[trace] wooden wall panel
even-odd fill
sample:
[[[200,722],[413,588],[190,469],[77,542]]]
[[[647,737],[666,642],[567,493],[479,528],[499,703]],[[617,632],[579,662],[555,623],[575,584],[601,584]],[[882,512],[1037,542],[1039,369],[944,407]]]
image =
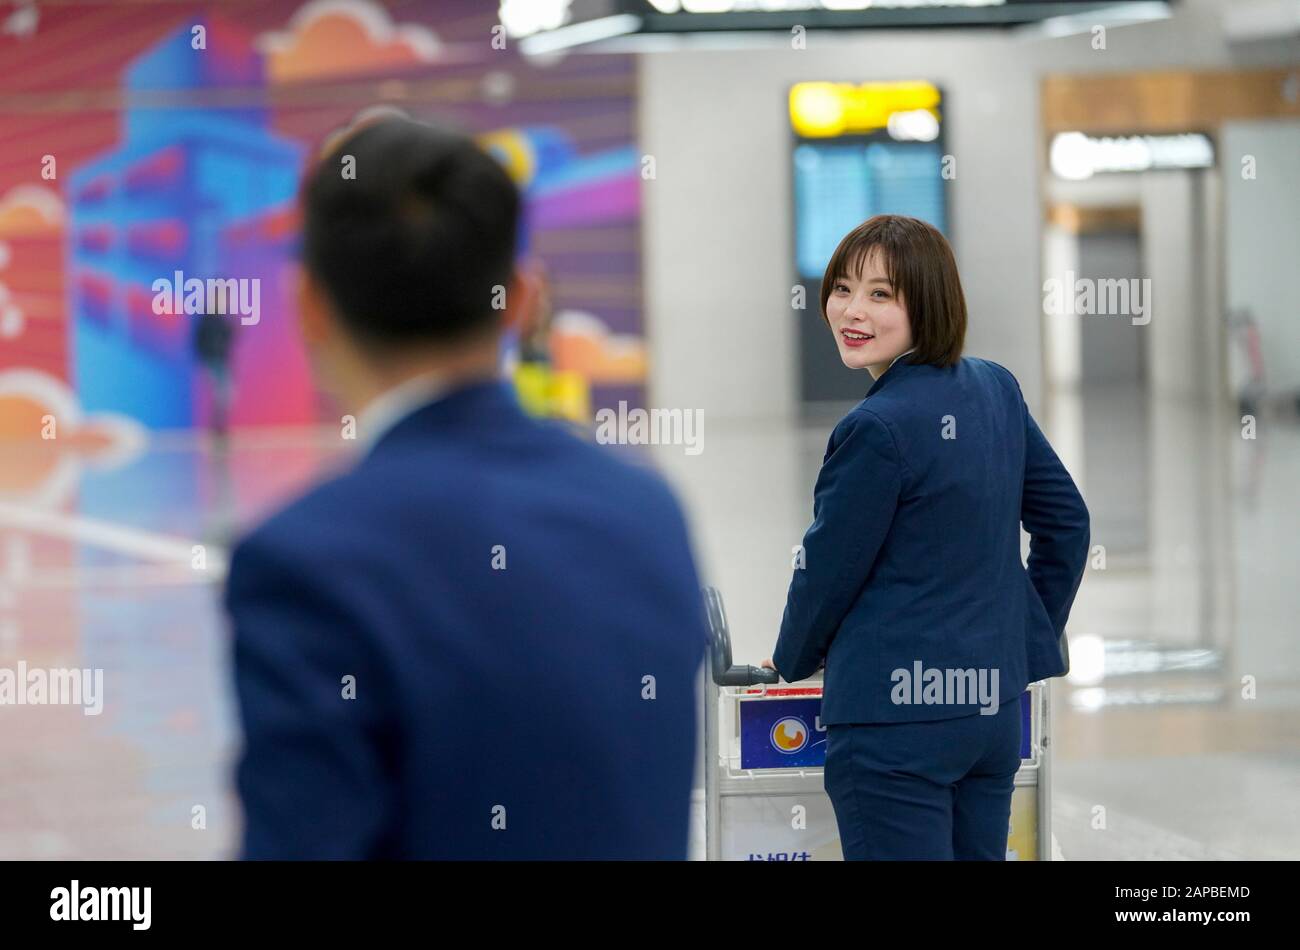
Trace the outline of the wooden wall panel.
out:
[[[1183,71],[1147,72],[1089,75],[1049,75],[1042,80],[1042,125],[1047,136],[1062,131],[1081,131],[1094,134],[1161,133],[1195,130],[1212,131],[1226,120],[1293,117],[1300,117],[1300,70],[1272,69],[1264,70],[1203,72]]]

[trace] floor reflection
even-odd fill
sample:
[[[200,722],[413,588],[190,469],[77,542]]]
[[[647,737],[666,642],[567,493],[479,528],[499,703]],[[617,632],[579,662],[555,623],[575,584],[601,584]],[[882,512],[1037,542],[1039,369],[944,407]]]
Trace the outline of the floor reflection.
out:
[[[85,715],[82,707],[51,705],[4,706],[0,743],[0,858],[154,859],[230,856],[237,842],[239,815],[230,788],[230,763],[235,741],[224,624],[218,611],[226,544],[236,523],[247,523],[291,493],[337,453],[337,439],[311,432],[249,435],[223,456],[206,438],[191,434],[158,436],[145,448],[111,466],[81,468],[56,496],[30,484],[0,496],[0,667],[102,669],[105,707],[100,715]],[[19,444],[3,445],[6,458],[22,451]]]

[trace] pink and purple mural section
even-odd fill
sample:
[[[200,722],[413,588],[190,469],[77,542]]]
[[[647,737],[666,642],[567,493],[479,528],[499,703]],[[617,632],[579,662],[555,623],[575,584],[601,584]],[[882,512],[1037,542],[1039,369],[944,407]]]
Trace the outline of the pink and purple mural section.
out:
[[[0,36],[1,51],[18,67],[0,80],[11,103],[57,94],[67,114],[50,116],[23,107],[0,116],[14,145],[0,163],[0,374],[16,369],[65,383],[86,412],[120,414],[155,428],[202,426],[209,417],[209,383],[195,355],[195,316],[157,306],[162,280],[168,289],[180,278],[257,284],[258,313],[232,313],[233,425],[305,424],[325,418],[297,333],[293,299],[298,240],[296,194],[302,171],[323,139],[380,102],[415,116],[450,121],[471,132],[502,161],[525,192],[527,212],[520,252],[545,261],[556,308],[550,346],[557,368],[578,373],[592,386],[593,407],[643,399],[646,363],[640,302],[639,153],[634,142],[635,69],[626,57],[582,57],[542,66],[491,45],[496,5],[465,0],[379,5],[368,0],[315,0],[230,7],[210,16],[207,7],[126,9],[108,3],[50,12],[30,36]],[[52,54],[111,20],[117,27],[101,39],[108,53],[87,66]]]

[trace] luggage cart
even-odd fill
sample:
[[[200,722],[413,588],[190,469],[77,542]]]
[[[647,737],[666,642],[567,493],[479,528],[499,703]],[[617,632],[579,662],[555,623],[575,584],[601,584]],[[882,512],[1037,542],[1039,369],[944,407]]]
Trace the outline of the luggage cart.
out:
[[[826,732],[820,721],[822,687],[819,676],[799,685],[782,686],[775,670],[733,664],[729,629],[720,592],[710,587],[703,590],[709,630],[708,674],[705,678],[705,831],[707,860],[843,860],[833,809],[823,786]],[[1008,860],[1051,860],[1049,681],[1032,684],[1021,698],[1023,723],[1022,764],[1015,778],[1008,838]]]

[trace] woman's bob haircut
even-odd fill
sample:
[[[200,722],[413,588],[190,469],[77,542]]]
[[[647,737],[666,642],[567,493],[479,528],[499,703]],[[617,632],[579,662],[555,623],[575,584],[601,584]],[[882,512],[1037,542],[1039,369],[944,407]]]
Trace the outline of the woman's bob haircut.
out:
[[[879,250],[881,262],[895,293],[907,310],[915,352],[908,357],[910,361],[944,367],[956,364],[961,356],[967,324],[967,308],[953,253],[944,235],[927,222],[907,216],[883,214],[872,217],[847,234],[831,256],[820,289],[821,314],[827,323],[826,305],[835,283],[852,275],[858,276],[870,255]]]

